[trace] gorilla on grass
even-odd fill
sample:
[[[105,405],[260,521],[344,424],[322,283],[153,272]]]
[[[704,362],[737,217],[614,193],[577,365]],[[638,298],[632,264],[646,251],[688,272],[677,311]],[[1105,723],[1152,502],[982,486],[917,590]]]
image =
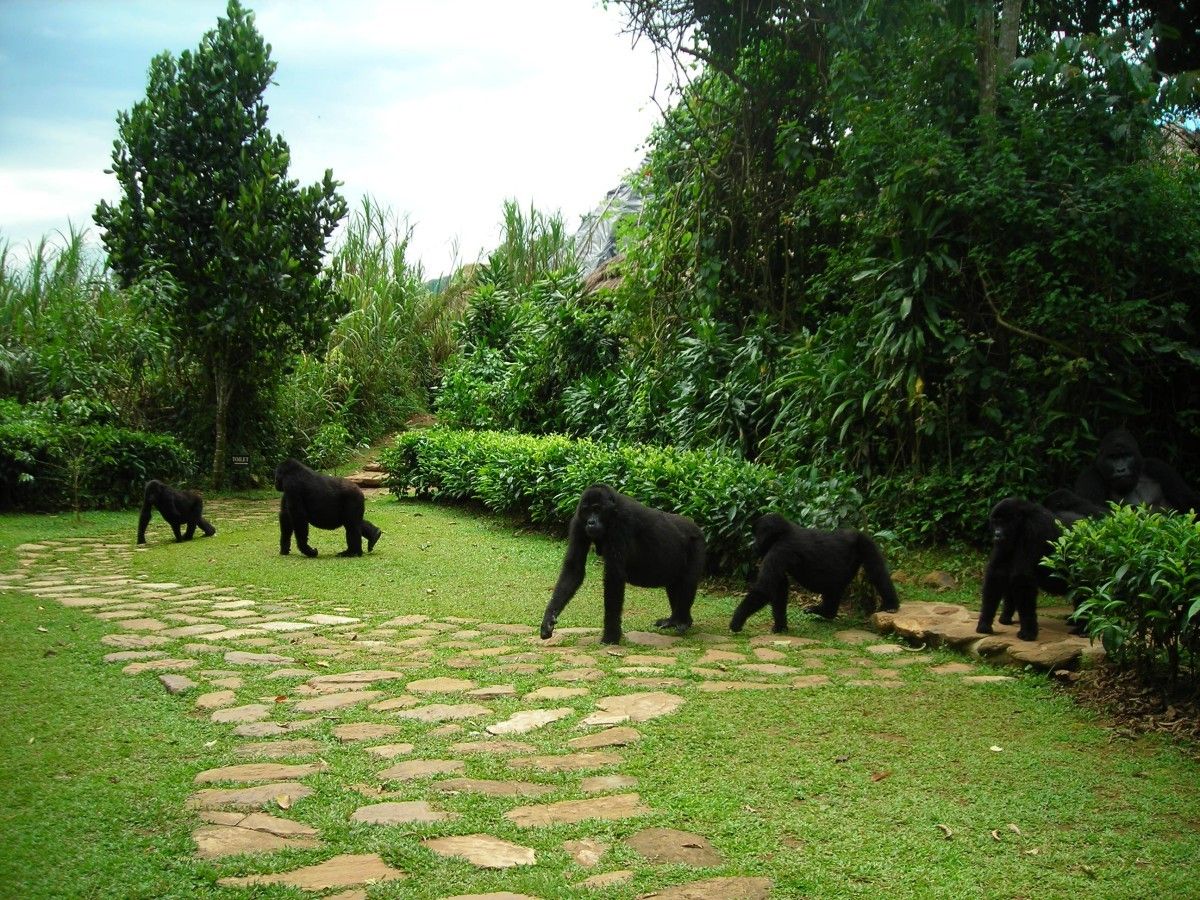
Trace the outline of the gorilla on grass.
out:
[[[604,561],[604,611],[601,641],[607,644],[619,644],[622,635],[621,622],[626,583],[641,587],[663,587],[667,591],[671,615],[656,621],[654,625],[683,635],[692,624],[691,610],[705,559],[705,539],[697,525],[689,518],[650,508],[608,486],[599,483],[585,489],[569,525],[567,550],[554,591],[545,611],[540,630],[542,639],[551,638],[558,618],[584,580],[587,554],[591,544]]]
[[[759,518],[754,525],[754,554],[762,560],[757,578],[731,618],[730,631],[741,632],[748,617],[769,604],[773,615],[773,632],[786,632],[789,576],[803,588],[821,594],[822,603],[805,611],[830,619],[835,616],[845,590],[861,568],[879,595],[883,611],[896,611],[900,605],[885,559],[874,540],[865,533],[849,529],[829,531],[800,527],[777,514],[770,513]]]
[[[158,480],[150,480],[145,484],[143,505],[139,516],[137,544],[146,544],[145,533],[152,516],[152,509],[156,508],[173,530],[176,542],[191,540],[198,526],[206,536],[213,536],[217,531],[203,516],[203,498],[198,492],[191,490],[180,491]],[[186,533],[181,527],[186,524]]]
[[[362,536],[367,538],[367,552],[372,551],[381,534],[381,530],[364,518],[365,498],[360,488],[348,479],[320,474],[294,459],[289,458],[277,466],[275,473],[275,488],[283,493],[279,512],[280,534],[280,554],[290,554],[291,539],[294,532],[297,547],[307,557],[316,557],[319,551],[308,544],[309,525],[324,529],[345,528],[347,548],[338,556],[362,556]]]

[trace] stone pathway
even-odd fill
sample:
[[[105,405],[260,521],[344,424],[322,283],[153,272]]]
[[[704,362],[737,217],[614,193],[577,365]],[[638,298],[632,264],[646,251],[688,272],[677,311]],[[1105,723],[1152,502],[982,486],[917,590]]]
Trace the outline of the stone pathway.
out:
[[[280,599],[224,585],[155,583],[131,574],[132,544],[79,538],[30,543],[17,548],[18,570],[0,576],[0,592],[12,591],[79,610],[108,624],[103,657],[127,676],[157,680],[166,694],[238,741],[235,749],[198,772],[187,806],[196,812],[195,855],[218,866],[222,886],[278,884],[360,898],[368,885],[421,875],[395,868],[376,854],[341,854],[272,874],[239,874],[273,866],[268,855],[287,848],[332,854],[331,837],[304,821],[326,822],[332,798],[357,798],[341,820],[358,829],[391,829],[385,844],[460,859],[483,871],[537,866],[539,855],[518,836],[546,828],[569,829],[562,846],[582,867],[599,870],[577,883],[596,888],[628,882],[635,871],[605,866],[610,846],[596,837],[622,822],[623,845],[649,866],[676,865],[720,870],[725,860],[705,836],[667,827],[675,818],[670,810],[653,808],[638,792],[637,779],[622,772],[626,753],[689,701],[706,693],[769,691],[797,694],[838,687],[867,690],[903,689],[908,667],[929,664],[932,655],[888,642],[869,632],[849,628],[826,641],[792,635],[759,635],[749,640],[710,632],[680,638],[634,631],[619,648],[599,645],[597,628],[564,628],[544,643],[529,624],[408,614],[364,620],[348,609],[294,597]],[[766,898],[772,889],[769,878],[710,877],[658,890],[657,898]],[[940,605],[910,603],[879,627],[930,642],[918,623],[958,621]],[[507,837],[463,829],[459,796],[508,800],[492,824]],[[1012,679],[979,673],[972,664],[950,663],[929,669],[941,677],[969,683]],[[354,754],[366,783],[343,783],[336,775],[338,754]],[[609,696],[596,688],[601,682],[620,691]]]

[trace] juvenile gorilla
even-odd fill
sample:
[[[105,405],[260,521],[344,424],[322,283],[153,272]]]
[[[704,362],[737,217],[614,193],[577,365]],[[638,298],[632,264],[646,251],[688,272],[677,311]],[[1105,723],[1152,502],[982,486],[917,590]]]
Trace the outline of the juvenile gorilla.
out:
[[[1075,512],[1085,512],[1089,504],[1106,512],[1109,501],[1131,506],[1146,504],[1154,508],[1184,512],[1191,509],[1200,510],[1200,494],[1191,488],[1169,464],[1156,458],[1144,458],[1133,435],[1123,428],[1108,433],[1102,440],[1095,460],[1081,472],[1075,483],[1074,494],[1083,503],[1057,504]],[[1067,492],[1055,492],[1054,498]]]
[[[754,525],[754,554],[762,560],[757,578],[731,618],[730,631],[740,632],[749,616],[770,603],[773,616],[773,631],[779,633],[787,631],[788,577],[794,578],[802,588],[822,594],[822,603],[807,610],[828,619],[835,616],[844,592],[861,567],[881,598],[881,609],[892,612],[899,608],[899,603],[884,557],[871,537],[861,532],[848,529],[828,531],[799,527],[778,514],[765,514]]]
[[[152,508],[157,508],[161,515],[172,527],[176,542],[192,539],[196,528],[200,528],[206,536],[213,536],[217,530],[202,516],[203,500],[199,492],[177,490],[158,480],[150,480],[145,485],[144,500],[139,519],[137,544],[146,544],[145,533],[152,516]],[[186,523],[186,532],[181,532],[181,527]]]
[[[1035,640],[1038,634],[1037,599],[1039,589],[1057,595],[1065,594],[1068,586],[1041,563],[1041,559],[1049,553],[1051,542],[1058,538],[1064,526],[1072,524],[1081,516],[1063,515],[1058,519],[1044,506],[1016,498],[1008,498],[999,502],[990,513],[989,520],[995,543],[984,574],[981,609],[976,631],[985,634],[993,633],[992,622],[1002,601],[1001,624],[1012,624],[1014,610],[1020,617],[1018,636],[1021,640]]]
[[[365,500],[360,488],[348,479],[324,475],[291,458],[278,465],[275,471],[275,487],[283,493],[279,512],[280,534],[280,554],[290,554],[291,539],[294,532],[298,549],[307,557],[315,557],[319,552],[308,544],[309,524],[324,529],[345,528],[347,549],[338,556],[362,556],[362,537],[366,535],[368,553],[373,549],[381,534],[377,527],[364,518]]]
[[[584,580],[588,546],[594,544],[598,555],[604,559],[604,617],[601,641],[609,645],[621,642],[621,620],[626,583],[642,587],[665,587],[672,615],[655,622],[655,626],[683,634],[692,624],[691,610],[705,558],[705,539],[697,525],[685,517],[649,508],[603,484],[591,486],[584,491],[569,526],[568,547],[554,591],[544,613],[540,633],[544,640],[552,636],[557,619]]]

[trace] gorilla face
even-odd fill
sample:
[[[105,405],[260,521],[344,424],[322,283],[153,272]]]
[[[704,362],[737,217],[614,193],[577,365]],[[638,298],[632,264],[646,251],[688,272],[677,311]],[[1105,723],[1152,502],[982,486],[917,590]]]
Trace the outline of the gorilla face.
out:
[[[602,488],[595,487],[588,490],[581,500],[580,511],[584,516],[585,531],[588,538],[598,545],[603,541],[606,532],[607,522],[615,505],[615,499],[606,494]]]
[[[1110,488],[1117,493],[1127,493],[1137,485],[1141,472],[1141,455],[1135,439],[1127,431],[1117,430],[1106,436],[1101,445],[1097,461],[1097,467],[1101,476]]]

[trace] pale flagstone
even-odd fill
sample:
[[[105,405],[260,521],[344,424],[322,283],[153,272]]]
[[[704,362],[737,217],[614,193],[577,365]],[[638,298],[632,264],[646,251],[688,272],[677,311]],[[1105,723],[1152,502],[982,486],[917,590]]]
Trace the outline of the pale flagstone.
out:
[[[526,635],[533,634],[536,630],[532,625],[516,624],[479,623],[477,627],[482,630],[497,633],[511,635]]]
[[[1012,682],[1016,681],[1015,677],[999,675],[975,675],[973,676],[963,676],[960,680],[966,684],[991,684]]]
[[[876,644],[874,645],[866,646],[862,648],[865,652],[877,656],[900,654],[904,652],[902,646],[895,644]]]
[[[661,648],[673,646],[681,641],[681,637],[648,632],[632,631],[625,633],[624,637],[627,642],[634,645]]]
[[[83,608],[83,609],[107,606],[119,603],[121,599],[114,597],[62,597],[57,600],[63,606],[69,608]]]
[[[459,644],[461,649],[469,649],[473,644],[473,640],[482,636],[484,632],[474,629],[466,629],[453,632],[449,636],[450,640],[444,646],[450,647],[454,644]]]
[[[757,674],[770,675],[790,675],[798,673],[800,671],[797,667],[777,664],[773,663],[756,663],[754,664],[742,664],[737,667],[739,671],[745,671]]]
[[[209,641],[238,641],[249,636],[257,633],[249,628],[241,627],[243,628],[228,628],[199,636],[202,640]],[[250,642],[241,642],[248,645]],[[275,642],[266,642],[270,644]]]
[[[816,639],[786,634],[776,634],[772,633],[755,636],[749,640],[750,647],[767,646],[777,647],[796,646],[805,647],[822,643]],[[873,640],[878,637],[868,632],[861,632]]]
[[[565,682],[596,681],[601,679],[606,675],[603,670],[591,668],[570,668],[551,672],[547,677],[553,680]]]
[[[778,662],[787,658],[787,654],[777,650],[767,647],[754,647],[752,653],[760,662]]]
[[[352,742],[368,740],[375,740],[396,735],[400,730],[397,726],[377,723],[352,723],[335,726],[333,730],[334,737],[341,742]]]
[[[529,744],[518,741],[502,739],[477,741],[457,743],[451,746],[451,750],[457,753],[473,754],[478,753],[504,755],[532,753],[536,751],[535,747]]]
[[[213,623],[201,623],[166,629],[159,632],[158,633],[164,636],[179,638],[192,637],[226,630],[224,625]]]
[[[315,719],[299,720],[287,723],[267,722],[257,722],[240,725],[234,729],[233,734],[240,737],[251,737],[258,738],[279,736],[307,730],[321,723],[322,719],[314,718]]]
[[[554,709],[536,709],[519,711],[505,721],[485,727],[487,732],[494,735],[519,734],[531,731],[567,717],[574,713],[573,708],[558,708]]]
[[[477,893],[471,894],[456,895],[444,898],[444,900],[541,900],[537,897],[532,895],[521,894],[505,891],[500,891],[481,894]]]
[[[720,866],[724,861],[707,839],[700,835],[669,828],[648,828],[625,839],[624,843],[653,863],[671,863],[702,867]]]
[[[423,846],[442,856],[463,857],[478,868],[503,869],[536,863],[536,852],[531,848],[525,847],[485,834],[471,834],[473,835],[454,836],[426,839],[421,842]]]
[[[169,638],[156,635],[111,634],[103,636],[100,640],[103,644],[121,649],[148,649],[162,646],[172,642]]]
[[[325,770],[327,766],[322,762],[307,764],[249,763],[221,767],[200,772],[194,778],[194,784],[204,784],[225,781],[249,782],[258,781],[286,781],[305,777]]]
[[[579,882],[578,886],[590,889],[598,889],[623,884],[631,880],[635,874],[633,870],[615,870],[610,872],[593,875]]]
[[[433,738],[440,738],[456,736],[462,734],[465,730],[462,725],[455,723],[448,723],[433,729],[427,732],[427,736]]]
[[[703,678],[709,678],[722,679],[734,677],[734,672],[727,670],[696,666],[690,669],[691,673]]]
[[[591,691],[585,687],[548,686],[539,688],[524,695],[523,700],[527,701],[550,700],[558,700],[587,695]]]
[[[662,668],[647,666],[636,665],[634,666],[620,666],[613,669],[615,673],[623,675],[639,676],[643,675],[650,676],[659,676],[665,674]]]
[[[579,865],[590,868],[598,864],[601,858],[608,848],[607,844],[589,838],[577,840],[568,840],[563,843],[563,849],[569,853]]]
[[[248,599],[231,599],[212,603],[215,609],[236,609],[250,607],[255,605],[255,601]]]
[[[426,646],[435,640],[436,635],[423,635],[399,640],[394,642],[394,646],[403,648],[418,647]]]
[[[595,749],[612,746],[625,746],[640,740],[641,736],[637,730],[627,727],[612,727],[593,734],[568,740],[568,746],[576,750]]]
[[[378,758],[390,760],[397,756],[413,753],[414,745],[410,743],[395,743],[372,746],[365,748],[368,753]]]
[[[166,656],[165,651],[145,650],[129,650],[125,651],[118,651],[106,654],[103,658],[104,661],[109,663],[120,662],[126,662],[162,658]]]
[[[314,836],[301,835],[289,836],[280,836],[264,830],[249,827],[213,824],[197,827],[191,834],[197,848],[195,856],[200,859],[215,859],[230,855],[269,852],[285,849],[313,849],[321,846],[321,842]]]
[[[227,677],[210,678],[211,685],[226,689],[235,690],[240,689],[243,685],[243,679],[236,676],[231,676]]]
[[[196,698],[195,703],[196,707],[200,709],[207,710],[217,709],[228,706],[236,702],[236,693],[232,690],[221,690],[202,694]]]
[[[395,765],[378,773],[377,777],[381,780],[397,780],[404,781],[446,774],[457,774],[465,771],[465,763],[460,760],[432,759],[416,759],[403,762]]]
[[[487,686],[466,691],[465,695],[471,697],[486,699],[501,697],[509,697],[516,696],[516,689],[514,685],[510,684],[495,685]]]
[[[169,659],[159,659],[141,662],[134,662],[123,667],[122,672],[128,675],[135,675],[147,672],[190,669],[200,664],[195,659]]]
[[[414,696],[405,694],[386,700],[370,704],[368,708],[374,711],[389,711],[399,709],[407,709],[421,704],[422,700]]]
[[[94,617],[103,621],[110,621],[118,619],[127,618],[132,611],[127,607],[123,607],[119,610],[111,610],[92,613]]]
[[[429,621],[423,624],[423,628],[437,632],[444,632],[458,630],[458,624],[438,621]]]
[[[489,708],[478,704],[432,704],[400,711],[396,713],[397,718],[408,719],[431,723],[490,715],[493,711]]]
[[[783,688],[789,686],[784,682],[759,682],[737,681],[725,681],[715,682],[703,682],[696,687],[699,691],[707,693],[719,693],[742,690],[769,690]]]
[[[319,891],[337,887],[393,881],[408,878],[407,874],[386,864],[378,854],[348,854],[337,856],[317,865],[303,867],[286,873],[220,878],[218,883],[224,886],[242,886],[258,884],[278,884],[297,887],[311,891]]]
[[[535,675],[541,673],[541,666],[536,664],[526,663],[506,663],[492,667],[494,671],[503,672],[519,675]]]
[[[268,666],[284,665],[295,662],[293,658],[272,653],[255,653],[243,651],[229,651],[224,656],[225,662],[231,665]]]
[[[193,643],[187,643],[182,646],[183,652],[196,655],[211,654],[217,654],[225,652],[227,648],[207,644]]]
[[[476,688],[476,682],[466,679],[443,677],[422,679],[409,682],[406,686],[406,690],[415,694],[462,692]]]
[[[346,616],[323,614],[316,614],[305,617],[306,621],[314,623],[318,625],[346,625],[360,623],[361,619]]]
[[[579,653],[571,648],[564,650],[556,650],[555,654],[563,665],[577,667],[594,667],[599,664],[596,657],[591,655]]]
[[[331,694],[299,701],[293,703],[293,709],[301,713],[324,712],[349,707],[370,701],[383,696],[381,691],[367,690]]]
[[[834,636],[835,639],[844,643],[860,645],[876,641],[879,635],[860,629],[849,629],[836,632]]]
[[[688,684],[685,680],[673,677],[624,677],[620,679],[622,684],[635,687],[651,687],[655,688],[672,687],[679,687]]]
[[[283,782],[240,788],[207,788],[196,792],[187,799],[187,807],[194,809],[230,807],[252,809],[258,807],[266,807],[276,802],[278,797],[286,797],[292,804],[311,795],[314,790],[298,782]]]
[[[457,813],[436,810],[426,801],[386,802],[359,807],[350,817],[350,821],[368,824],[383,825],[430,823],[445,821],[460,818]]]
[[[604,767],[621,763],[623,758],[617,753],[606,751],[586,751],[567,754],[535,755],[508,760],[508,767],[522,769],[530,768],[546,772],[565,772]]]
[[[258,703],[229,708],[217,709],[210,716],[211,721],[218,724],[241,723],[254,723],[270,717],[272,708],[264,704]]]
[[[652,897],[656,900],[768,900],[774,882],[768,877],[717,877],[657,890],[650,894],[641,896],[640,900],[647,900]]]
[[[266,622],[253,626],[257,630],[272,632],[288,632],[301,631],[318,627],[315,623],[309,622],[297,622],[276,620]]]
[[[174,613],[168,613],[163,616],[164,619],[168,619],[174,622],[179,622],[185,624],[198,624],[211,621],[212,616],[199,617],[194,615],[176,612]]]
[[[331,674],[319,675],[310,679],[309,683],[314,686],[319,686],[325,684],[364,684],[379,681],[399,679],[408,677],[405,672],[389,669],[373,669]]]
[[[338,891],[337,893],[324,895],[323,900],[368,900],[368,895],[366,889],[360,888],[352,888],[344,891]]]
[[[185,676],[173,674],[164,674],[159,676],[159,680],[163,685],[167,692],[173,695],[185,693],[190,690],[197,687],[196,683]]]
[[[292,689],[294,693],[298,693],[301,688],[310,696],[337,693],[348,693],[366,688],[374,690],[374,685],[365,685],[361,683],[341,682],[311,684],[310,682]]]
[[[846,682],[846,686],[857,687],[899,687],[903,685],[903,681],[886,679],[853,679]]]
[[[616,724],[626,720],[640,722],[666,715],[678,709],[684,702],[684,698],[678,695],[662,692],[649,692],[605,697],[597,700],[596,705],[604,713],[594,713],[583,720],[580,725],[605,724]]]
[[[801,676],[792,680],[791,684],[793,687],[802,688],[822,686],[830,684],[831,682],[828,676],[821,674]]]
[[[208,612],[207,616],[212,619],[225,620],[235,620],[251,618],[258,615],[254,610],[244,609],[229,609],[221,610],[215,609]],[[181,614],[175,614],[176,617]]]
[[[642,804],[638,793],[628,793],[587,799],[513,808],[505,813],[504,817],[519,827],[538,827],[556,824],[572,824],[591,819],[619,820],[649,814],[653,811]]]
[[[244,646],[260,650],[269,647],[275,646],[280,642],[269,638],[247,638],[245,639],[238,639],[238,643]],[[213,639],[222,640],[232,639],[226,635],[235,634],[244,634],[255,633],[250,629],[235,629],[230,631],[223,632],[209,636]],[[274,665],[276,661],[268,660],[257,664],[264,665]],[[313,651],[314,655],[321,655],[321,650]],[[333,655],[337,655],[337,651],[331,651]],[[272,654],[256,654],[266,656]]]
[[[254,757],[281,758],[291,756],[307,756],[325,751],[326,745],[321,742],[307,739],[293,739],[253,743],[236,747],[234,751],[238,757]]]
[[[487,780],[461,777],[439,780],[434,785],[435,789],[448,793],[473,792],[489,796],[508,797],[514,796],[531,798],[554,792],[557,788],[555,786],[521,781],[497,780]]]
[[[301,668],[280,668],[264,676],[269,679],[294,678],[307,678],[316,674],[312,670]]]
[[[653,654],[629,654],[624,657],[624,662],[631,666],[655,666],[672,665],[677,662],[676,657],[667,655]]]
[[[583,778],[580,784],[580,789],[586,793],[596,793],[633,788],[637,786],[638,782],[637,778],[625,775],[613,774],[614,775],[593,776]]]
[[[950,662],[935,667],[931,667],[929,671],[933,673],[941,675],[964,674],[976,671],[975,666],[966,663],[956,662]]]

